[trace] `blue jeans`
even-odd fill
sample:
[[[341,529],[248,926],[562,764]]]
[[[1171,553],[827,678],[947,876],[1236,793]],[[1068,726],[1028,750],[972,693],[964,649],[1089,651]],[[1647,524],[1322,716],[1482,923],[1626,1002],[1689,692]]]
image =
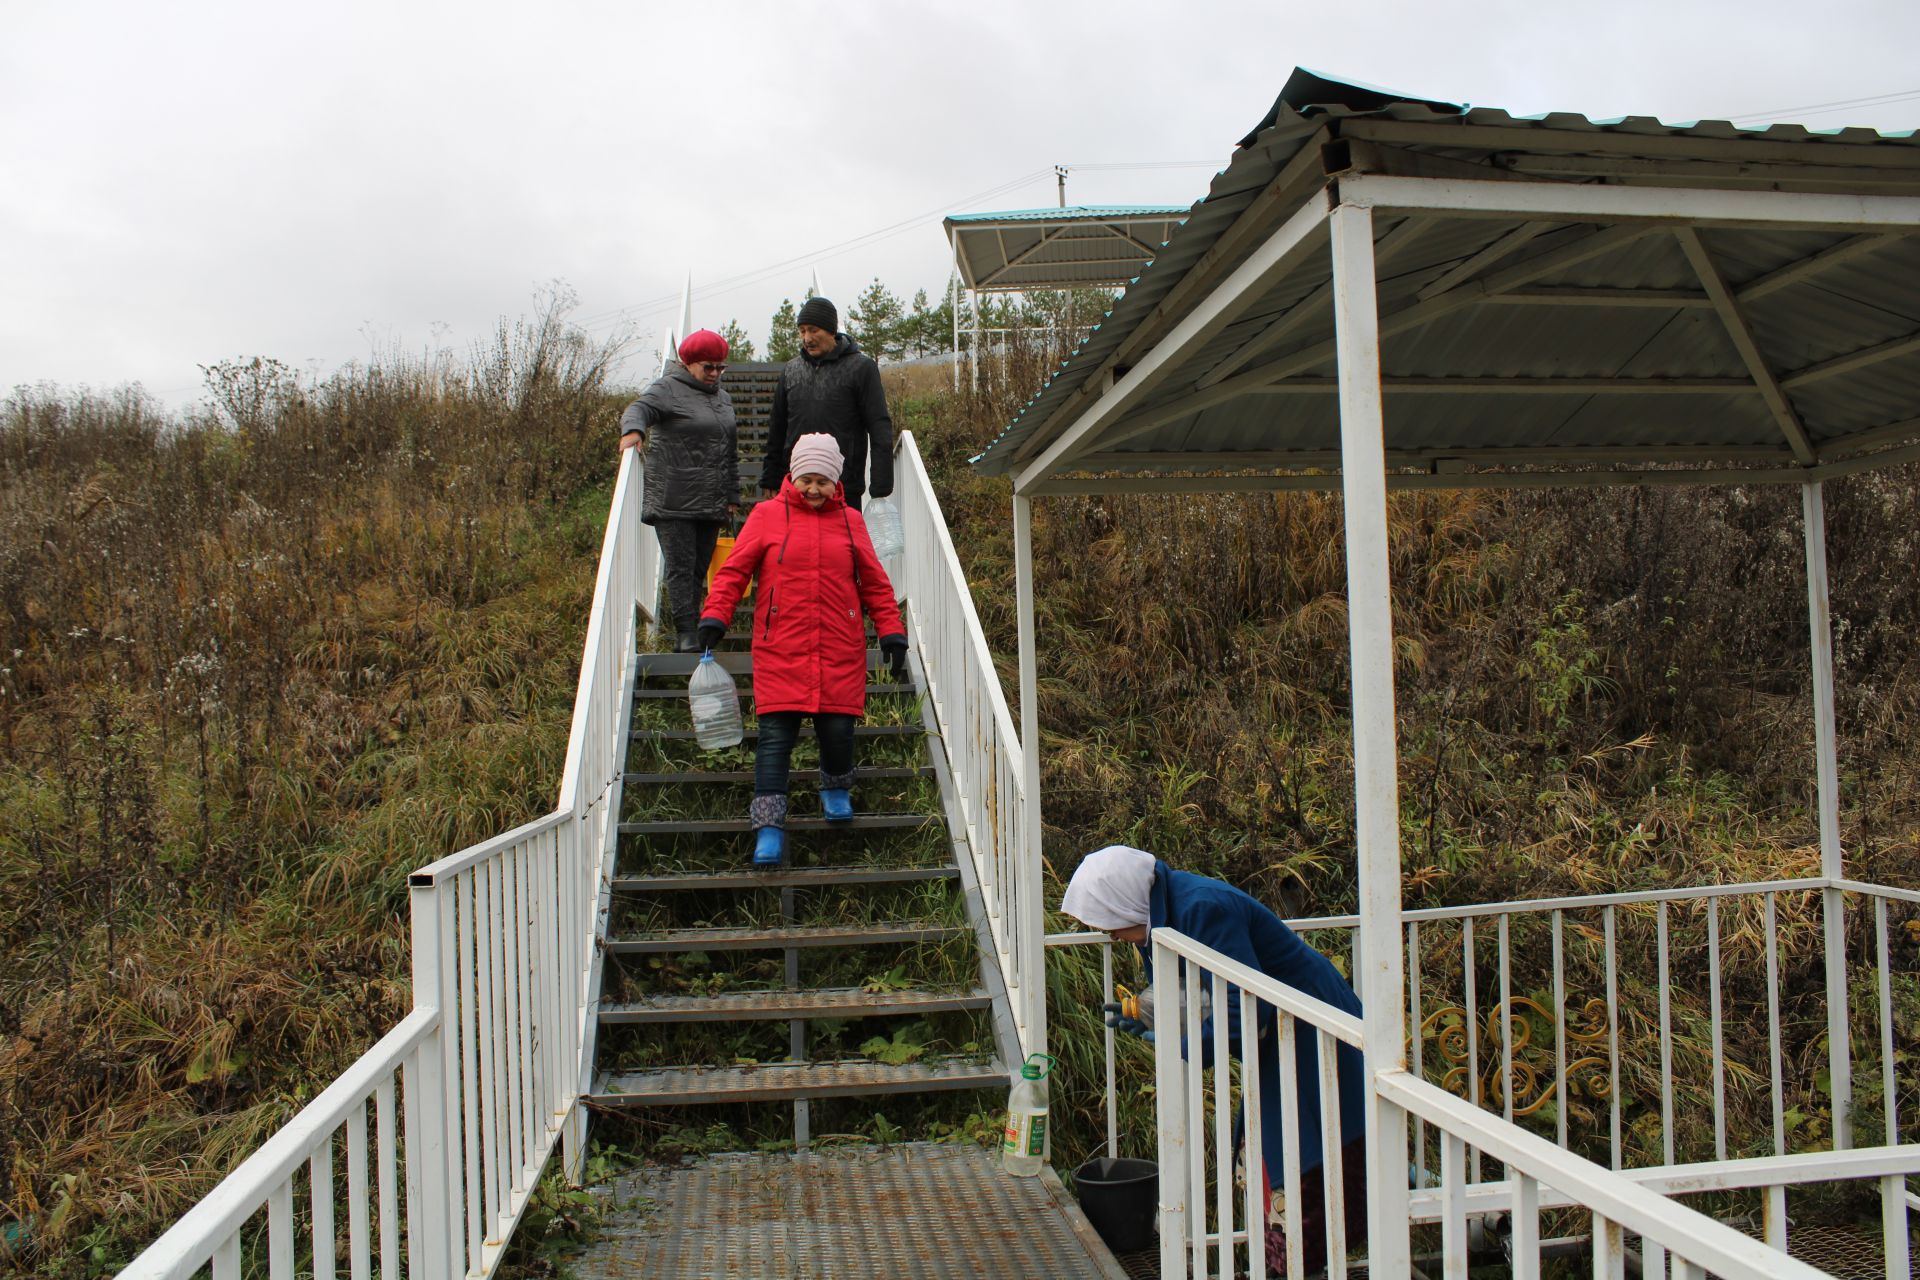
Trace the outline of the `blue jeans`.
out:
[[[812,713],[783,711],[759,713],[757,717],[759,735],[755,763],[755,796],[776,795],[785,796],[788,792],[791,753],[799,735],[802,720],[811,714],[819,741],[823,790],[850,787],[854,770],[854,728],[858,717],[844,713]]]

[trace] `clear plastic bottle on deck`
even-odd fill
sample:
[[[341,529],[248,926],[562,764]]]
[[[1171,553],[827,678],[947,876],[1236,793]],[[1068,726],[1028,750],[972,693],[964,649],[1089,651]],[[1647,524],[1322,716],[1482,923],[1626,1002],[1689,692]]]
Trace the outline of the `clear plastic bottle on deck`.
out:
[[[1056,1059],[1044,1054],[1032,1054],[1021,1068],[1021,1074],[1010,1093],[1002,1147],[1003,1169],[1014,1176],[1034,1176],[1039,1173],[1050,1151],[1048,1124],[1049,1093],[1047,1078]]]
[[[715,659],[710,650],[704,654],[689,683],[689,700],[692,721],[699,747],[710,751],[738,745],[744,738],[743,724],[737,686],[733,678]]]

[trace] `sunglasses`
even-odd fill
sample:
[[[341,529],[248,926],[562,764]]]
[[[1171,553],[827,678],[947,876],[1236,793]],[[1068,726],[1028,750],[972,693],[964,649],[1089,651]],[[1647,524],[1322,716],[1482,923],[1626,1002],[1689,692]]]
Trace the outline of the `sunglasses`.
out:
[[[695,361],[691,367],[705,368],[717,374],[724,373],[729,366],[725,363],[706,361]]]

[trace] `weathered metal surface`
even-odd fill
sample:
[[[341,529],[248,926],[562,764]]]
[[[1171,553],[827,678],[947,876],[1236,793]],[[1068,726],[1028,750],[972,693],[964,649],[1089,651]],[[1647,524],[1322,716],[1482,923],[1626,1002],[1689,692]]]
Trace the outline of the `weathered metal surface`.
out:
[[[1003,1087],[1009,1079],[1006,1068],[988,1058],[968,1057],[898,1065],[865,1060],[774,1063],[745,1066],[699,1066],[602,1076],[588,1100],[602,1106],[653,1105],[682,1105],[820,1097],[842,1097]]]
[[[926,731],[919,725],[857,725],[854,730],[856,738],[897,737],[919,737]],[[630,736],[634,740],[694,740],[697,732],[691,729],[677,729],[665,730],[653,729],[649,730],[633,730]],[[802,739],[815,737],[814,726],[810,723],[801,728],[798,735]],[[744,739],[757,743],[759,730],[751,728],[745,731]]]
[[[895,883],[957,878],[959,870],[951,864],[936,866],[908,867],[837,867],[791,868],[773,871],[695,872],[672,873],[646,876],[615,876],[611,883],[613,890],[620,893],[718,889],[756,889],[779,887]]]
[[[938,817],[917,813],[857,813],[850,821],[830,822],[820,817],[790,816],[785,823],[787,830],[849,830],[916,829],[937,823]],[[732,818],[620,823],[620,835],[727,834],[748,832],[754,826],[749,818]]]
[[[1001,1280],[1048,1277],[1058,1280],[1124,1280],[1127,1274],[1089,1231],[1074,1205],[1052,1178],[1012,1178],[1001,1173],[990,1155],[976,1147],[915,1144],[796,1156],[724,1156],[687,1169],[649,1170],[616,1185],[601,1238],[570,1263],[581,1280],[737,1277],[763,1280]]]
[[[754,773],[750,770],[721,770],[715,771],[647,772],[630,772],[623,775],[626,784],[632,786],[664,786],[686,784],[741,784],[754,782]],[[934,777],[932,766],[907,767],[855,766],[856,781]],[[794,783],[817,782],[820,776],[818,768],[790,770],[790,781]],[[676,696],[685,696],[683,691]]]
[[[599,1015],[602,1024],[629,1024],[769,1020],[797,1018],[860,1018],[929,1013],[988,1008],[991,999],[985,991],[915,990],[873,993],[859,988],[729,992],[710,996],[654,997],[630,1004],[603,1006]]]
[[[935,941],[964,932],[963,928],[910,922],[848,926],[803,926],[761,929],[696,929],[644,934],[604,940],[605,950],[618,954],[643,954],[719,950],[746,950],[848,946]]]

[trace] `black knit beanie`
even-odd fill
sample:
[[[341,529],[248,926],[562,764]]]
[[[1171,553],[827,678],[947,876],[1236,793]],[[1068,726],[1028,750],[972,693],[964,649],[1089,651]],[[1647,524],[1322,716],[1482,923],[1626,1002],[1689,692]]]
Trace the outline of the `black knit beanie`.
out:
[[[833,303],[824,297],[816,296],[806,300],[800,308],[797,317],[797,324],[814,326],[832,334],[838,333],[838,318],[837,311]]]

